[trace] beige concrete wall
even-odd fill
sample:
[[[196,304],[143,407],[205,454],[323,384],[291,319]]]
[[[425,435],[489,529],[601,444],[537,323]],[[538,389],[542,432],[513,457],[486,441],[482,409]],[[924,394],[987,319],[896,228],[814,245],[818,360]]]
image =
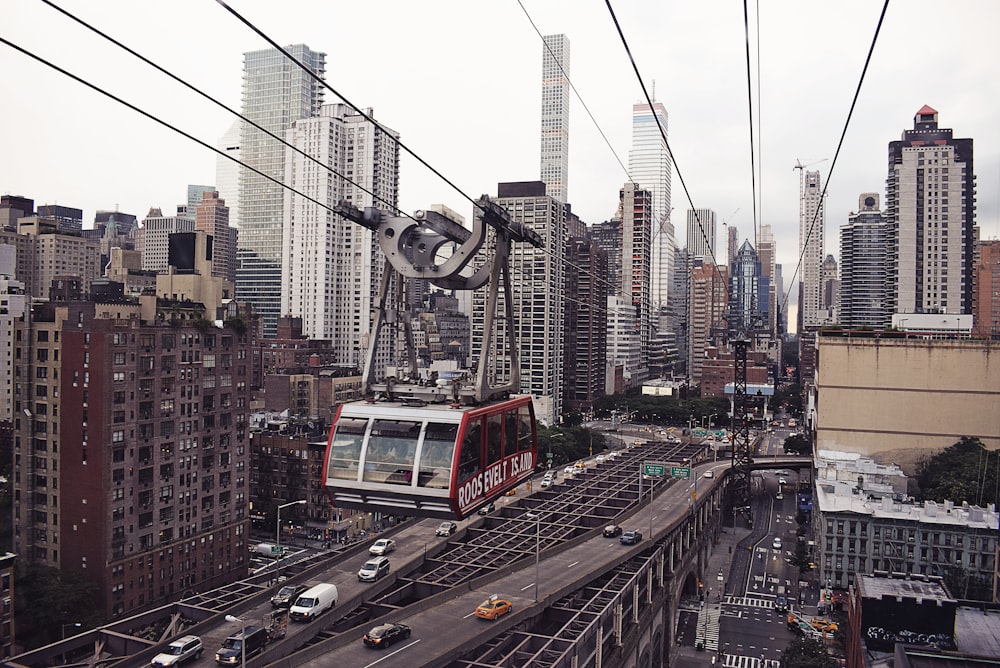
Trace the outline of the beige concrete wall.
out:
[[[915,460],[952,445],[963,435],[977,437],[990,449],[1000,449],[1000,345],[973,340],[884,339],[827,337],[819,336],[818,340],[817,391],[817,448],[863,453],[883,462],[893,462],[910,471]]]

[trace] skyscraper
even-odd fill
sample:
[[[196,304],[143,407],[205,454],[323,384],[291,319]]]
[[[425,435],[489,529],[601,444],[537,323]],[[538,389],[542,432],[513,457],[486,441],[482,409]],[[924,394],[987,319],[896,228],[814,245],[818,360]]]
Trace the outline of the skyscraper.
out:
[[[700,383],[702,367],[706,347],[725,334],[728,327],[728,294],[729,272],[728,267],[706,263],[696,258],[692,262],[690,283],[689,312],[688,374],[692,382],[696,384]]]
[[[709,261],[714,261],[716,244],[716,213],[710,209],[687,210],[687,249],[689,257],[702,257]]]
[[[570,42],[565,35],[545,35],[542,58],[541,158],[540,178],[546,184],[546,193],[561,203],[566,203],[568,195],[569,110],[570,92],[569,74],[570,70]]]
[[[339,360],[346,364],[362,365],[371,324],[371,305],[377,297],[385,260],[373,231],[340,217],[287,189],[284,195],[283,267],[281,302],[282,313],[302,318],[302,333],[312,338],[332,340]],[[332,208],[341,200],[363,209],[370,206],[387,211],[395,210],[398,203],[399,148],[397,132],[377,128],[363,116],[344,104],[323,105],[318,116],[295,121],[286,135],[289,143],[318,160],[325,168],[289,148],[286,157],[284,182],[298,191]],[[345,176],[351,183],[337,176],[334,171]]]
[[[222,200],[226,202],[230,210],[229,217],[229,224],[239,229],[239,180],[241,168],[237,161],[240,160],[240,142],[242,121],[236,120],[217,143],[216,148],[229,158],[217,154],[216,161],[216,187]]]
[[[775,242],[771,224],[761,224],[758,238],[757,251],[761,264],[761,277],[768,279],[767,309],[766,307],[767,318],[763,325],[769,332],[776,333],[776,322],[777,302],[779,295],[776,289],[775,274],[775,265],[776,251]]]
[[[638,366],[625,371],[630,384],[635,386],[648,378],[648,361],[650,341],[652,333],[652,309],[654,305],[651,298],[651,243],[650,236],[654,212],[652,191],[639,187],[635,182],[626,182],[620,192],[620,209],[622,213],[622,266],[620,294],[635,307],[636,327],[640,344],[640,357]]]
[[[893,313],[972,313],[972,279],[975,243],[978,231],[975,225],[975,178],[973,170],[973,139],[953,139],[953,130],[938,128],[938,111],[924,105],[915,115],[913,130],[904,130],[901,140],[890,142],[886,194],[886,215],[889,225],[889,286],[887,297]]]
[[[759,255],[747,239],[741,246],[731,267],[731,277],[729,314],[730,330],[738,336],[762,328],[768,319],[767,310],[768,306],[769,280],[763,277]]]
[[[668,115],[662,103],[654,102],[652,106],[645,104],[633,104],[633,124],[632,147],[629,153],[629,175],[634,184],[651,193],[651,242],[652,246],[651,269],[651,298],[653,307],[659,309],[667,306],[670,281],[673,267],[675,239],[674,229],[670,219],[671,207],[671,177],[672,167],[665,138],[667,130]]]
[[[250,303],[262,319],[264,335],[273,336],[281,303],[282,265],[281,261],[284,188],[261,175],[243,168],[240,173],[239,220],[240,224],[237,279],[237,293],[240,300]],[[282,137],[294,121],[318,115],[323,99],[323,89],[319,82],[274,48],[244,53],[243,98],[242,115],[277,136]],[[242,161],[281,183],[284,179],[286,146],[244,121],[241,130],[240,153]],[[293,58],[302,63],[320,79],[325,73],[325,54],[299,44],[285,48]]]
[[[566,222],[566,206],[545,194],[545,185],[540,181],[499,183],[496,202],[509,210],[512,220],[522,223],[537,233],[542,239],[543,247],[538,248],[526,243],[514,243],[511,248],[510,267],[514,277],[512,298],[515,317],[515,332],[519,349],[521,392],[534,396],[536,417],[545,424],[553,424],[562,413],[564,346],[565,342]],[[478,290],[472,294],[473,348],[474,365],[481,354],[496,355],[495,367],[503,378],[505,364],[509,367],[508,351],[481,351],[485,290]],[[496,347],[507,337],[499,322],[493,340]],[[504,313],[502,290],[496,313]]]
[[[820,277],[821,264],[824,258],[825,207],[822,195],[823,190],[819,171],[807,171],[800,167],[799,217],[799,242],[798,246],[801,263],[799,270],[799,296],[798,331],[800,332],[806,327],[817,327],[825,321],[821,312]]]
[[[235,283],[237,244],[237,229],[229,224],[230,209],[217,191],[211,190],[202,193],[201,199],[193,209],[196,230],[204,232],[212,237],[212,268],[213,274]]]

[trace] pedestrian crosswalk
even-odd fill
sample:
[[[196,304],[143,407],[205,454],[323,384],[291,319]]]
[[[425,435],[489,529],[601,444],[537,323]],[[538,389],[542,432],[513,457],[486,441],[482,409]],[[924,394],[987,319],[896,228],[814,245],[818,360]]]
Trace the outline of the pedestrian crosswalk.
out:
[[[718,651],[719,645],[719,634],[721,610],[718,604],[703,606],[699,611],[697,625],[697,637],[699,641],[704,643],[704,650],[714,652]]]
[[[722,665],[726,668],[779,668],[781,661],[774,659],[764,659],[739,655],[727,654],[723,654],[723,660]]]
[[[759,598],[755,597],[742,597],[727,595],[724,601],[726,604],[769,609],[774,609],[774,601],[770,599]]]

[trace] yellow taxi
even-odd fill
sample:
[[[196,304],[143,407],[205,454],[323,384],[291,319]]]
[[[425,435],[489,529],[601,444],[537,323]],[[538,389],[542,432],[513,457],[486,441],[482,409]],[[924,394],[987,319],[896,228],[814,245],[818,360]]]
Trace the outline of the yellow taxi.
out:
[[[497,594],[493,594],[476,608],[475,612],[475,616],[482,619],[494,620],[512,611],[512,605],[511,601],[500,598]]]

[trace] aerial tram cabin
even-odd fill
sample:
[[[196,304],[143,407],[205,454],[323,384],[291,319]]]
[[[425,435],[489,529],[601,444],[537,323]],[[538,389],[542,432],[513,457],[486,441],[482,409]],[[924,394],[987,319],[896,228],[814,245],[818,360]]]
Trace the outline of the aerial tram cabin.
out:
[[[331,431],[325,470],[326,484],[336,505],[447,519],[463,518],[533,475],[537,459],[537,436],[531,397],[520,397],[476,407],[454,407],[448,404],[437,404],[415,407],[402,402],[353,402],[340,407]]]
[[[538,459],[537,434],[531,396],[514,396],[520,389],[518,352],[516,344],[508,258],[512,240],[542,245],[535,232],[509,219],[507,212],[484,195],[478,202],[472,231],[435,211],[417,212],[414,217],[391,217],[371,207],[362,212],[341,203],[340,214],[377,232],[386,263],[363,375],[368,399],[339,406],[329,436],[323,472],[329,497],[337,507],[460,520],[532,476]],[[472,290],[488,285],[481,349],[495,353],[481,355],[475,375],[451,372],[445,378],[421,376],[416,364],[416,349],[406,312],[404,279],[425,279],[447,289]],[[378,380],[374,362],[383,326],[402,328],[398,340],[405,341],[408,369],[388,368]],[[505,287],[506,337],[497,336],[497,347],[492,345],[501,278]],[[468,275],[461,273],[486,242],[487,225],[494,236],[492,254]],[[489,359],[510,373],[507,382],[490,384]],[[398,302],[389,305],[389,294],[394,294]],[[446,244],[453,252],[438,253]]]

